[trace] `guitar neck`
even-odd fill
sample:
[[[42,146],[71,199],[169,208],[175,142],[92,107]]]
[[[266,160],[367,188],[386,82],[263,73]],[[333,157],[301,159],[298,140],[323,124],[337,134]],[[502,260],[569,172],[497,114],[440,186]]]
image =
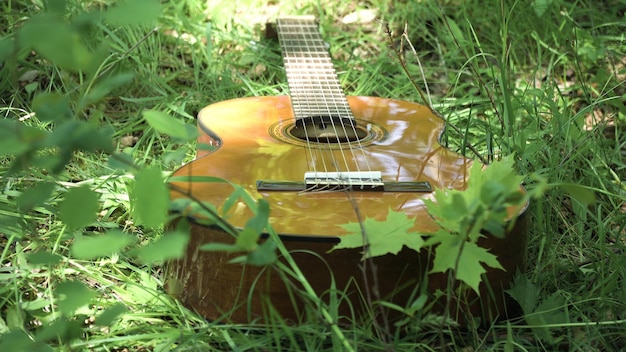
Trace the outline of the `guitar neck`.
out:
[[[314,17],[304,16],[300,17],[290,17],[278,19],[277,24],[279,40],[282,50],[293,110],[296,119],[311,117],[329,116],[352,119],[353,116],[323,40],[319,32],[318,25]]]

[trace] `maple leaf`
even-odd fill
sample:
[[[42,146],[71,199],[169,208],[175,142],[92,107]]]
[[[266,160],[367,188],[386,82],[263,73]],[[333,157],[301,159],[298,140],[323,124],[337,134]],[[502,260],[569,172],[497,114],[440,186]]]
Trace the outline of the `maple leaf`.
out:
[[[367,218],[363,223],[367,237],[367,244],[369,244],[369,250],[364,253],[362,259],[384,255],[388,253],[396,254],[405,246],[419,252],[423,245],[424,241],[421,235],[410,230],[414,225],[415,220],[409,217],[404,213],[394,211],[389,209],[386,220],[380,221],[371,218]],[[334,246],[331,250],[347,248],[363,248],[364,244],[364,240],[360,224],[352,222],[341,226],[349,233],[340,237],[340,243]]]
[[[481,275],[486,272],[484,266],[481,262],[490,267],[505,270],[498,261],[496,256],[488,252],[488,250],[479,246],[474,242],[466,241],[461,250],[461,245],[464,240],[462,236],[453,235],[443,230],[439,230],[435,235],[440,242],[435,251],[435,256],[431,273],[438,272],[445,272],[449,269],[454,271],[457,258],[460,256],[457,270],[455,274],[455,278],[464,282],[479,294],[478,288],[481,281]]]

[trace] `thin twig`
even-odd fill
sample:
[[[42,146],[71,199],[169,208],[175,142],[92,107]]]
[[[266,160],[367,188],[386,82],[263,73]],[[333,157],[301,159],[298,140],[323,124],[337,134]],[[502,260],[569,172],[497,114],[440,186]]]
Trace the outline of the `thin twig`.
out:
[[[470,64],[469,66],[471,71],[478,81],[480,87],[483,87],[489,99],[496,116],[500,123],[502,131],[506,131],[504,121],[501,114],[496,105],[494,96],[493,96],[492,92],[487,89],[487,86],[482,79],[480,75],[477,71],[474,65]],[[447,18],[444,14],[444,11],[439,2],[437,2],[438,7],[444,23],[450,34],[456,46],[461,49],[461,46],[451,27]],[[461,50],[460,51],[466,62],[471,62],[464,50]]]
[[[413,53],[417,60],[428,95],[428,97],[413,78],[410,73],[406,64],[406,61],[403,56],[401,49],[397,49],[394,44],[391,30],[388,24],[385,24],[387,37],[391,45],[392,50],[397,57],[403,71],[420,96],[423,103],[430,111],[432,113],[446,122],[445,126],[450,127],[458,134],[463,135],[463,132],[459,128],[452,124],[448,123],[446,119],[433,108],[428,87],[421,62],[415,49],[408,39],[408,35],[405,27],[405,32],[403,33],[402,38],[406,38]],[[488,160],[485,159],[471,143],[466,142],[465,146],[473,152],[480,160],[484,164],[488,164]]]
[[[432,101],[428,83],[424,71],[423,66],[419,57],[408,35],[408,24],[409,23],[405,22],[404,31],[403,29],[402,37],[406,42],[409,46],[417,62],[424,85],[426,92],[426,97],[425,99],[423,92],[419,91],[419,87],[416,87],[418,90],[423,101],[426,103],[426,99],[427,97],[428,101],[427,104],[432,111],[434,110],[432,107]]]
[[[155,27],[147,33],[140,39],[128,49],[125,52],[118,56],[118,58],[117,62],[118,62],[124,59],[135,49],[146,40],[150,36],[155,33],[161,28],[159,27]],[[113,65],[109,65],[108,67],[98,74],[97,78],[99,78],[106,74],[109,71],[115,66]]]
[[[100,72],[98,74],[91,82],[102,77],[115,67],[116,64],[127,58],[130,53],[146,40],[148,39],[148,37],[157,32],[161,27],[155,27],[147,33],[133,45],[120,55],[119,55],[117,60],[112,63]],[[83,85],[88,82],[79,85],[75,87],[69,93],[73,92],[79,89]]]

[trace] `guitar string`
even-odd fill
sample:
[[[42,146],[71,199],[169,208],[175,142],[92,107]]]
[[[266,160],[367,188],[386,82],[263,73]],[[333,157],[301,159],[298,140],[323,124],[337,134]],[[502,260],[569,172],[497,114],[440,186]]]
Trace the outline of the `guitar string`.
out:
[[[335,112],[341,120],[344,117],[337,103],[337,83],[332,87],[329,77],[336,79],[330,58],[324,47],[324,43],[319,34],[319,30],[315,24],[307,23],[300,25],[307,29],[309,34],[312,39],[312,44],[316,44],[321,49],[317,59],[312,59],[314,64],[313,67],[318,66],[318,71],[322,71],[323,75],[317,74],[317,83],[322,93],[325,89],[331,93],[332,101]],[[346,171],[351,171],[344,151],[346,149],[339,139],[340,134],[337,129],[337,125],[335,119],[331,118],[330,122],[333,132],[336,137],[341,157]],[[321,94],[322,109],[324,107],[328,116],[333,117],[333,113],[328,94]],[[307,48],[307,53],[314,53],[309,42],[306,42]],[[343,123],[341,123],[344,135],[348,139],[348,134]],[[333,159],[336,171],[340,171],[337,160]],[[349,142],[348,147],[354,158],[354,152]],[[357,171],[361,171],[357,162]],[[340,176],[339,181],[343,181]],[[330,152],[333,157],[334,153]]]
[[[280,19],[277,21],[279,38],[281,39],[281,43],[283,47],[284,56],[285,60],[285,65],[287,76],[289,82],[289,77],[291,73],[289,69],[288,69],[291,64],[289,58],[290,53],[288,49],[287,28],[286,30],[287,25],[283,22],[284,21]],[[309,138],[307,129],[305,127],[304,131],[305,139],[307,143],[307,149],[310,159],[309,165],[312,165],[313,171],[317,174],[316,158],[311,147],[309,143]],[[294,112],[295,117],[298,118],[298,113],[301,109],[300,102],[296,97],[296,101],[294,105],[293,98],[294,94],[290,94],[292,99],[292,108]],[[297,85],[297,81],[292,84]]]
[[[292,100],[295,96],[296,104],[294,114],[298,117],[304,119],[303,126],[307,148],[311,157],[311,164],[317,177],[318,172],[317,167],[318,161],[323,168],[323,172],[327,173],[330,169],[323,151],[312,147],[311,138],[308,128],[306,128],[306,119],[307,115],[311,115],[311,119],[316,113],[312,101],[315,96],[311,96],[311,72],[307,75],[301,72],[305,72],[304,68],[310,67],[312,63],[307,61],[303,50],[296,50],[299,46],[295,43],[303,42],[307,42],[301,30],[297,30],[297,24],[289,23],[283,32],[287,40],[284,42],[283,49],[285,51],[287,74],[289,80],[294,83],[294,92],[292,92]],[[313,135],[319,135],[317,125],[313,123]],[[324,189],[317,184],[312,188],[319,189]],[[289,38],[286,37],[289,33]]]
[[[318,129],[318,125],[314,123],[313,117],[317,115],[323,115],[319,111],[319,104],[316,104],[317,98],[313,91],[314,87],[312,67],[314,63],[310,54],[310,50],[306,36],[306,32],[303,32],[295,23],[292,34],[294,41],[291,46],[294,54],[294,74],[299,75],[297,79],[301,84],[298,98],[303,100],[300,105],[305,107],[305,113],[301,114],[303,118],[311,117],[312,132],[314,136],[319,136],[321,132]],[[330,165],[337,164],[332,153],[328,161],[326,155],[322,149],[312,147],[311,140],[307,140],[308,147],[315,150],[317,157],[313,162],[321,161],[323,167],[323,171],[327,174],[331,169]],[[316,174],[316,184],[313,189],[320,190],[326,190],[323,182],[321,187]],[[305,126],[305,131],[309,130]]]
[[[288,25],[279,19],[279,33],[284,44],[286,66],[291,68],[295,66],[296,70],[304,73],[300,79],[294,78],[294,87],[302,89],[296,95],[296,103],[294,107],[294,112],[297,116],[296,109],[303,113],[301,98],[304,91],[305,104],[309,114],[319,111],[319,103],[323,103],[322,110],[332,117],[334,112],[340,119],[349,118],[352,123],[350,123],[357,144],[368,171],[372,171],[360,141],[354,118],[345,96],[341,88],[329,55],[319,32],[319,28],[314,20],[299,20],[295,19]],[[342,143],[339,139],[339,134],[336,122],[331,118],[330,120],[333,132],[337,138],[337,142],[346,171],[350,171],[349,163],[344,151],[348,148],[358,171],[361,171],[359,163],[353,146],[349,139],[349,133],[344,123],[339,123],[347,143]],[[312,159],[313,171],[317,172],[310,138],[306,128],[304,131],[308,149]],[[321,100],[313,95],[313,88],[316,84],[320,92],[329,91],[331,99],[325,94],[320,94]],[[321,150],[315,153],[321,158],[325,173],[329,170],[324,154]],[[331,150],[332,162],[335,166],[335,171],[340,172],[336,158]],[[302,40],[287,40],[287,33]],[[317,126],[313,123],[313,134],[320,135]],[[300,42],[304,43],[305,52],[296,50],[298,48],[302,49]],[[294,26],[294,31],[282,30]],[[294,54],[295,60],[291,60],[289,53]],[[298,60],[299,56],[295,54],[301,54],[302,60]],[[288,71],[288,78],[292,72]],[[314,107],[311,103],[318,103]],[[360,175],[359,180],[364,180]],[[328,137],[326,143],[330,143]],[[290,64],[294,61],[294,66]]]
[[[323,90],[325,85],[330,94],[332,106],[339,118],[339,123],[343,130],[343,134],[348,140],[348,133],[345,127],[345,124],[340,122],[344,117],[339,106],[337,97],[338,95],[336,84],[332,86],[331,80],[324,76],[319,81],[320,88]],[[339,137],[340,133],[337,128],[336,120],[331,118],[330,120],[333,132],[337,139],[337,142],[342,153],[340,153],[347,171],[349,171],[348,161],[344,152],[342,151],[345,149],[344,145],[340,142]],[[329,59],[325,60],[318,59],[319,65],[320,67],[329,66],[328,72],[324,70],[324,75],[330,74],[331,76],[335,76]],[[328,95],[322,94],[323,105],[326,109],[327,114],[332,117],[333,113],[328,99]],[[354,152],[350,143],[346,143],[353,157],[354,157]],[[315,38],[322,47],[324,45],[321,39]],[[357,162],[357,171],[361,171]]]
[[[329,116],[333,115],[332,107],[339,116],[339,118],[344,118],[346,114],[351,119],[350,110],[346,108],[347,105],[341,89],[338,85],[336,74],[330,61],[330,57],[325,49],[323,40],[319,34],[317,26],[313,21],[296,21],[296,26],[298,26],[305,40],[306,53],[311,59],[312,67],[308,71],[310,78],[317,78],[317,80],[310,79],[311,84],[314,80],[322,93],[325,89],[331,93],[332,101],[332,105],[329,103],[328,94],[321,94],[322,101],[314,99],[316,103],[323,103],[322,107]],[[337,142],[346,171],[351,171],[344,151],[346,144],[355,161],[357,171],[361,171],[358,163],[351,143],[343,143],[337,140]],[[337,125],[334,119],[330,119],[333,132],[337,138],[340,134],[337,129]],[[346,129],[345,124],[341,123],[343,134],[346,138],[349,134]],[[331,152],[335,166],[335,171],[340,171],[336,160],[333,153]],[[343,108],[338,105],[339,98],[343,98]],[[313,75],[315,69],[317,65],[317,71],[324,72],[321,74]],[[351,124],[356,137],[358,138],[354,124]],[[334,78],[334,83],[328,78]],[[307,38],[307,33],[310,38]]]
[[[349,167],[342,144],[339,140],[339,135],[331,107],[331,105],[328,100],[328,94],[322,94],[325,90],[331,93],[332,97],[334,93],[328,83],[327,79],[322,79],[321,71],[323,75],[327,75],[329,70],[328,63],[323,60],[325,58],[323,52],[319,54],[319,49],[324,47],[323,41],[316,37],[316,31],[312,29],[308,23],[304,22],[298,24],[300,31],[304,40],[305,51],[303,53],[309,60],[310,65],[302,70],[307,72],[309,82],[312,87],[316,85],[320,93],[315,99],[308,100],[319,108],[319,104],[321,104],[322,111],[328,116],[333,132],[336,137],[341,157],[346,171],[349,171]],[[340,172],[339,161],[330,147],[329,154],[335,171]],[[326,137],[327,144],[332,143],[329,137]],[[338,108],[335,102],[335,110],[338,114]],[[315,132],[320,137],[319,132]],[[323,86],[326,82],[326,87]]]
[[[349,106],[345,95],[341,87],[329,54],[325,47],[324,42],[320,34],[318,25],[314,19],[308,21],[304,20],[304,25],[321,50],[317,51],[310,50],[307,52],[319,52],[321,57],[325,61],[319,60],[321,64],[325,64],[327,70],[324,70],[324,80],[319,80],[321,85],[322,81],[324,82],[331,93],[332,101],[335,110],[341,119],[347,117],[351,121],[350,126],[355,137],[356,144],[363,157],[362,159],[367,166],[367,170],[371,172],[370,166],[359,137],[356,125],[356,121]],[[348,139],[349,134],[345,123],[339,123],[343,133],[347,140],[346,143],[342,143],[338,140],[339,147],[346,167],[346,171],[350,171],[344,150],[346,145],[349,150],[355,164],[358,172],[362,171],[355,152],[353,144]],[[322,98],[328,114],[332,116],[331,106],[328,102],[328,95],[322,94]],[[339,135],[335,121],[331,118],[331,122],[335,135]],[[363,178],[359,176],[360,181],[363,182]]]
[[[350,125],[354,134],[356,138],[357,150],[359,150],[367,168],[367,171],[371,172],[372,170],[367,157],[365,153],[365,150],[358,135],[357,124],[342,88],[341,87],[338,77],[333,69],[335,80],[335,85],[340,97],[341,97],[343,102],[344,110],[349,118],[350,118],[352,123]],[[358,160],[352,148],[352,143],[347,144],[351,147],[351,151],[353,155],[354,161],[357,166],[359,165]],[[329,63],[332,65],[331,59],[329,53],[327,53]],[[342,125],[345,133],[345,124]],[[321,35],[317,32],[320,38],[321,40]],[[360,177],[361,182],[364,180]]]

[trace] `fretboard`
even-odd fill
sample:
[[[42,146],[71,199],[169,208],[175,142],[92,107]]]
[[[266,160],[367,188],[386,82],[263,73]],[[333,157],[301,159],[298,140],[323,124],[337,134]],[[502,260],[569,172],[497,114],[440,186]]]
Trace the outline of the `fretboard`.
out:
[[[318,116],[331,116],[343,118],[353,118],[350,108],[337,76],[324,42],[319,32],[318,25],[314,17],[295,17],[281,18],[277,20],[278,35],[283,55],[293,110],[296,119]]]

